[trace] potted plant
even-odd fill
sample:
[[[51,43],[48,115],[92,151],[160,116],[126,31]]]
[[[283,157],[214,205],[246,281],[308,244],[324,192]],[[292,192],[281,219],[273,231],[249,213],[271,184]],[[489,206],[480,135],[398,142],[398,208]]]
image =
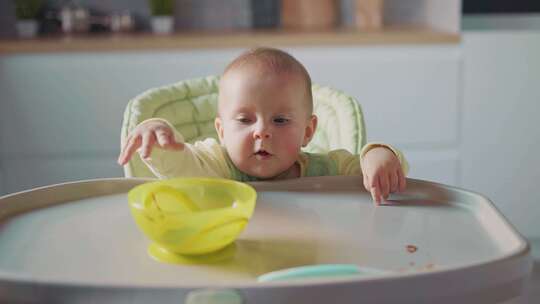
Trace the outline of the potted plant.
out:
[[[37,17],[41,9],[43,4],[43,0],[14,0],[15,6],[15,11],[17,19],[16,27],[18,33],[20,37],[28,38],[35,37],[37,33],[38,29],[38,24]]]
[[[159,34],[164,34],[171,33],[173,29],[174,21],[173,23],[174,4],[174,0],[149,0],[150,7],[152,16],[151,24],[153,32]]]

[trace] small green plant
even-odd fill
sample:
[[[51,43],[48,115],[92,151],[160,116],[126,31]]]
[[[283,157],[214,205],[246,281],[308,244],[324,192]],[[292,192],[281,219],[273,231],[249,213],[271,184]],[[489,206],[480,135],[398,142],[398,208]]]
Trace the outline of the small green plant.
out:
[[[149,0],[150,7],[152,15],[157,16],[169,16],[173,15],[174,7],[174,0]]]
[[[42,8],[43,2],[42,0],[14,0],[15,5],[16,15],[17,18],[22,20],[29,19],[36,19],[37,16]]]

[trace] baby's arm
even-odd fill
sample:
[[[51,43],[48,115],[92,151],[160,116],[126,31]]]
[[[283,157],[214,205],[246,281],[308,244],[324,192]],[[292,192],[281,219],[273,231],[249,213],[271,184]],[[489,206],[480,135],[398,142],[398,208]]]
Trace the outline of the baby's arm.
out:
[[[123,165],[127,164],[135,152],[138,150],[143,159],[149,156],[153,148],[156,144],[161,148],[173,150],[184,150],[184,144],[176,140],[174,136],[174,131],[170,125],[164,120],[155,118],[144,121],[134,128],[127,137],[118,158],[118,164]]]
[[[159,178],[190,177],[212,177],[231,178],[229,168],[222,148],[218,142],[212,138],[207,139],[203,141],[199,141],[194,144],[184,143],[184,139],[182,135],[173,128],[166,120],[155,118],[144,121],[138,125],[129,136],[119,157],[118,162],[122,165],[127,163],[134,153],[138,150],[142,160],[153,173]]]
[[[381,144],[370,144],[364,147],[360,155],[364,187],[371,192],[373,199],[376,203],[380,204],[383,199],[386,200],[390,193],[399,192],[403,192],[406,187],[406,181],[405,177],[408,170],[408,164],[401,152],[387,145]]]

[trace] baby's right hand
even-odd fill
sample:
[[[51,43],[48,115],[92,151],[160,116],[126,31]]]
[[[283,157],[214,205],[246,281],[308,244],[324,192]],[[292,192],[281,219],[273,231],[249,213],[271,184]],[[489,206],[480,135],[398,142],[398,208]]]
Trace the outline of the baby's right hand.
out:
[[[149,156],[153,146],[157,143],[161,147],[165,149],[178,150],[183,150],[184,144],[175,140],[173,131],[169,125],[165,122],[157,119],[155,120],[150,120],[139,125],[129,134],[118,158],[118,164],[125,165],[131,158],[134,152],[139,148],[139,153],[142,158],[145,158]]]

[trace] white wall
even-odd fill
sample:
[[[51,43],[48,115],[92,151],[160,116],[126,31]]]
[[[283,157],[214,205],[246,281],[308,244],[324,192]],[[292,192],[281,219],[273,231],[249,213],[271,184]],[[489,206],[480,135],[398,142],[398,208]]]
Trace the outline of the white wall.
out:
[[[0,176],[4,176],[2,186],[4,193],[13,192],[44,185],[72,180],[124,175],[116,162],[119,146],[119,137],[124,108],[130,98],[150,88],[184,79],[219,73],[229,58],[239,51],[223,51],[222,57],[216,57],[214,52],[208,51],[174,53],[107,53],[103,54],[77,53],[0,56],[0,137]]]
[[[509,219],[528,237],[540,238],[540,194],[538,190],[540,178],[540,126],[538,120],[540,116],[540,32],[491,31],[493,32],[466,32],[464,36],[464,49],[465,59],[463,120],[462,165],[463,185],[486,195],[491,198]]]
[[[431,45],[433,46],[371,47],[298,48],[289,50],[308,67],[314,81],[340,89],[356,98],[362,106],[366,122],[368,141],[382,141],[390,143],[403,150],[411,164],[410,176],[459,186],[459,162],[458,147],[461,63],[462,57],[460,45]]]
[[[0,106],[0,173],[4,175],[3,186],[5,192],[12,192],[43,185],[65,181],[108,176],[121,176],[122,172],[115,162],[119,147],[119,134],[123,110],[128,100],[146,89],[184,79],[220,73],[226,64],[242,50],[231,49],[198,51],[84,54],[86,53],[0,56],[0,90],[3,94]],[[458,44],[436,46],[364,47],[327,47],[293,48],[288,50],[306,64],[315,82],[340,89],[357,98],[362,105],[366,119],[369,140],[380,140],[391,143],[404,150],[411,163],[411,176],[458,185],[458,132],[459,84],[461,55]]]
[[[530,241],[535,264],[528,294],[528,303],[540,303],[540,211],[540,194],[538,190],[540,177],[540,159],[537,152],[540,148],[540,129],[538,121],[540,114],[540,16],[472,16],[464,19],[463,25],[465,29],[463,43],[464,54],[463,109],[462,173],[464,185],[488,196],[521,233],[525,235]]]

